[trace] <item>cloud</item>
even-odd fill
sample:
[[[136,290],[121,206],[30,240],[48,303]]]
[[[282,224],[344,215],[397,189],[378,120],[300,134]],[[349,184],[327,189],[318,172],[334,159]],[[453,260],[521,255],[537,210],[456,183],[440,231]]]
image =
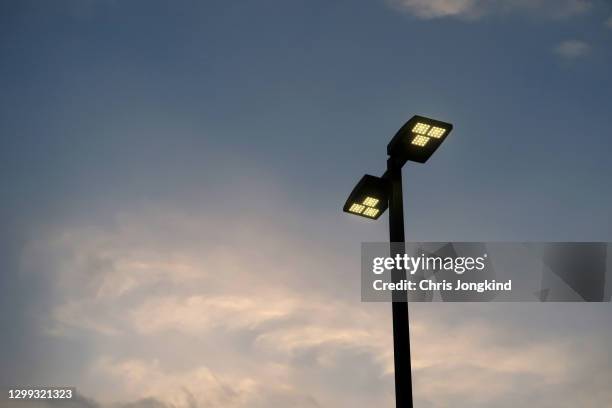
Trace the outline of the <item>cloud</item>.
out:
[[[196,398],[210,407],[225,406],[236,406],[237,399],[246,399],[248,395],[254,393],[257,387],[257,381],[246,376],[242,378],[222,376],[214,373],[205,366],[174,372],[162,369],[158,360],[146,361],[134,359],[116,360],[106,357],[97,360],[91,370],[103,377],[112,379],[118,383],[129,393],[138,393],[149,396],[158,395],[163,395],[167,404],[172,406],[189,407]],[[195,396],[190,390],[197,392]]]
[[[295,300],[291,295],[276,299],[267,298],[266,302],[261,302],[259,298],[250,296],[225,295],[227,296],[214,295],[206,296],[198,295],[184,298],[173,296],[147,300],[130,314],[130,319],[134,328],[144,334],[167,330],[173,330],[185,333],[204,333],[221,327],[232,330],[255,329],[260,326],[270,322],[280,321],[294,314]],[[207,313],[202,313],[203,309]]]
[[[594,2],[587,0],[389,0],[391,5],[395,8],[425,19],[448,17],[456,17],[466,19],[476,19],[488,15],[512,13],[532,14],[552,18],[563,18],[583,13],[592,8]]]
[[[97,402],[84,396],[77,391],[73,398],[69,400],[12,400],[8,399],[3,401],[6,405],[2,406],[6,408],[102,408]],[[150,408],[154,408],[154,406],[150,406]]]
[[[612,29],[612,16],[611,16],[606,20],[605,24],[608,28]]]
[[[578,58],[583,57],[589,54],[591,48],[590,45],[582,41],[576,40],[568,40],[561,43],[555,47],[554,52],[559,56],[563,58],[570,59],[574,59]]]
[[[53,282],[56,295],[45,319],[46,333],[61,341],[81,341],[87,338],[98,357],[86,364],[90,367],[77,385],[105,406],[114,402],[108,396],[124,401],[152,398],[177,408],[190,407],[184,389],[193,395],[199,406],[218,407],[317,406],[319,398],[337,406],[344,398],[317,381],[309,387],[298,387],[327,371],[330,378],[336,377],[338,368],[350,363],[370,379],[363,384],[378,384],[388,376],[391,358],[385,324],[388,319],[354,301],[353,291],[337,290],[343,286],[331,272],[344,256],[330,249],[316,252],[303,227],[298,229],[285,222],[282,210],[274,210],[276,223],[265,217],[238,217],[231,211],[210,216],[165,208],[152,208],[123,214],[107,225],[68,226],[42,234],[28,246],[24,254],[25,269]],[[332,290],[308,290],[309,286],[329,283]],[[352,396],[355,403],[368,395],[363,391]],[[301,369],[297,360],[311,368]],[[290,213],[288,219],[298,219]]]
[[[390,406],[393,401],[393,360],[389,304],[359,303],[358,286],[350,288],[358,269],[358,255],[336,251],[331,241],[313,249],[311,236],[305,229],[288,226],[280,209],[273,209],[276,217],[258,221],[260,217],[237,218],[233,212],[215,212],[215,217],[174,208],[139,208],[97,225],[68,224],[36,236],[25,251],[28,268],[50,282],[57,296],[42,321],[50,322],[52,338],[91,350],[90,356],[67,369],[74,384],[87,398],[78,408],[257,408],[261,407]],[[574,335],[566,327],[576,319],[563,304],[543,313],[541,305],[466,305],[428,304],[410,306],[415,397],[419,406],[464,408],[513,407],[519,402],[534,407],[611,406],[612,363],[608,351],[612,335],[609,323]],[[557,315],[562,322],[560,330],[554,331],[549,317]],[[312,226],[327,232],[327,222]]]
[[[409,12],[421,18],[434,18],[452,16],[456,16],[473,17],[481,14],[482,12],[477,6],[477,0],[396,0],[391,3],[396,7]]]
[[[69,400],[8,400],[5,408],[174,408],[174,407],[154,398],[144,398],[136,401],[112,404],[104,406],[93,400],[84,396],[77,392],[75,396]],[[192,404],[187,408],[197,408],[197,405]]]

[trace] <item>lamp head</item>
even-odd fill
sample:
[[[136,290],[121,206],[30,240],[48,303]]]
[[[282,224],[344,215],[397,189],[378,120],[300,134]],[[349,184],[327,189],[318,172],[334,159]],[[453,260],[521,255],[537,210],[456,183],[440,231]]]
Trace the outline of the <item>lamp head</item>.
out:
[[[388,202],[387,183],[384,179],[370,175],[364,175],[354,188],[347,199],[342,211],[372,219],[378,219],[388,207]]]
[[[426,162],[446,138],[453,128],[452,124],[421,116],[415,115],[400,128],[387,147],[387,154],[403,165],[408,160],[422,163]]]

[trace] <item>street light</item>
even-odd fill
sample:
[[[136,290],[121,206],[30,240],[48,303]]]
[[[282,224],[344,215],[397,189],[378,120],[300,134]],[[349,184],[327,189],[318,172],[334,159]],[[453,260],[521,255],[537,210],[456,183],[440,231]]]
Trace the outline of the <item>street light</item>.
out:
[[[430,157],[446,138],[452,129],[452,124],[416,115],[407,122],[396,134],[388,145],[387,150],[388,155],[401,162],[401,167],[408,160],[423,163],[427,161]]]
[[[369,175],[364,175],[355,187],[349,196],[342,211],[368,218],[374,219],[378,219],[388,207],[388,202],[386,182],[382,178]]]
[[[354,188],[343,207],[343,211],[368,218],[377,219],[389,207],[389,229],[391,257],[405,252],[405,244],[401,169],[407,161],[425,163],[452,131],[453,126],[448,123],[416,115],[400,128],[387,147],[387,171],[380,177],[365,175]],[[407,292],[394,291],[392,297],[395,381],[396,408],[413,408],[408,307]],[[398,283],[407,278],[405,270],[395,269],[391,273],[393,282]]]

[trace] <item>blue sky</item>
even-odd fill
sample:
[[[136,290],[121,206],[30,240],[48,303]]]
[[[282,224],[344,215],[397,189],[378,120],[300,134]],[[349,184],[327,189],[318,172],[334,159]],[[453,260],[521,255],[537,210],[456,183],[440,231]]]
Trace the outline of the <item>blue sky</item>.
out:
[[[38,193],[46,203],[62,207],[65,196],[102,195],[102,201],[126,196],[168,195],[206,185],[197,170],[212,157],[231,156],[243,169],[255,167],[271,173],[304,203],[312,193],[330,198],[318,201],[324,207],[341,200],[361,172],[382,172],[385,145],[397,128],[415,112],[455,122],[457,132],[429,166],[409,170],[407,179],[429,177],[413,200],[419,213],[427,207],[423,195],[439,203],[442,195],[453,197],[454,205],[493,217],[502,211],[521,227],[534,226],[545,236],[561,216],[573,224],[567,229],[602,237],[611,225],[574,219],[585,212],[603,218],[611,203],[605,175],[610,173],[607,107],[612,85],[608,74],[611,55],[606,4],[571,2],[565,15],[562,6],[544,0],[539,7],[519,4],[515,7],[487,6],[480,17],[470,17],[483,5],[464,6],[466,15],[418,19],[420,1],[406,1],[404,7],[377,1],[331,2],[188,2],[180,4],[99,1],[44,4],[36,1],[4,3],[2,40],[3,116],[2,120],[4,177],[23,194],[9,195],[11,203],[24,210]],[[566,43],[579,54],[560,55],[558,49]],[[529,200],[531,211],[517,213],[517,204]],[[424,7],[444,12],[447,1]],[[476,204],[495,199],[495,206]],[[462,210],[470,225],[476,220]]]
[[[610,129],[612,6],[604,1],[449,0],[257,1],[4,1],[0,6],[0,184],[2,188],[0,245],[0,316],[10,331],[3,335],[1,383],[47,382],[62,367],[61,381],[77,385],[84,395],[106,405],[104,394],[115,393],[120,404],[150,396],[180,407],[184,400],[165,400],[182,381],[199,373],[204,383],[215,377],[241,386],[233,400],[210,384],[211,393],[219,397],[210,406],[332,406],[352,396],[357,407],[389,400],[392,381],[387,369],[388,310],[368,305],[356,305],[359,242],[385,240],[387,223],[356,220],[339,212],[347,194],[363,173],[380,174],[384,168],[386,142],[415,113],[453,122],[455,130],[427,165],[407,165],[404,171],[407,237],[412,240],[612,240],[611,133]],[[609,337],[609,307],[581,305],[581,310],[529,309],[530,318],[521,321],[527,307],[506,310],[497,305],[474,321],[454,311],[441,309],[441,322],[415,338],[415,349],[457,318],[490,333],[492,344],[505,328],[532,330],[569,313],[585,323],[563,329],[558,354],[584,346],[580,339]],[[253,292],[249,302],[231,308],[233,288],[210,270],[232,270]],[[382,322],[371,329],[339,322],[335,311],[311,309],[337,298],[337,310],[356,309],[353,321]],[[513,360],[507,364],[539,378],[554,378],[561,390],[571,382],[563,366],[545,374]],[[363,373],[371,393],[355,394],[361,383],[322,381],[348,369]],[[126,376],[140,369],[157,373],[161,396]],[[190,351],[204,337],[210,344],[193,362],[164,350],[163,343]],[[161,316],[192,315],[177,329],[167,319],[148,327],[147,304]],[[201,322],[194,308],[228,317],[248,315],[233,326],[218,320]],[[416,385],[423,407],[436,407],[435,391]],[[450,371],[423,363],[433,376],[454,378]],[[258,375],[272,382],[289,379],[276,390],[256,382]],[[421,307],[412,317],[424,325],[432,312]],[[263,295],[270,296],[270,309],[252,307]],[[232,360],[232,369],[215,362],[214,353]],[[523,397],[534,406],[550,406],[531,399],[544,388]],[[510,391],[501,389],[489,398],[512,398]],[[471,355],[469,334],[465,333],[463,354]],[[499,323],[498,315],[517,315],[511,323]],[[468,401],[473,406],[491,406],[487,399]],[[610,394],[602,395],[592,406],[609,403]],[[324,340],[294,341],[311,333]],[[537,340],[518,349],[538,350]],[[470,383],[455,392],[471,395]],[[265,395],[271,399],[256,402],[253,395]],[[347,347],[343,335],[357,339]]]

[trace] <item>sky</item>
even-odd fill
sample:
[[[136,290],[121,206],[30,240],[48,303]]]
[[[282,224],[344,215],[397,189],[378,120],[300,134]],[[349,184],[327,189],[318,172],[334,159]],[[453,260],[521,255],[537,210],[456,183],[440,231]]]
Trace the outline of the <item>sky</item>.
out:
[[[415,113],[454,123],[454,131],[426,165],[406,164],[404,171],[406,238],[413,241],[612,241],[611,130],[612,3],[602,0],[263,0],[259,1],[7,0],[0,2],[0,307],[0,385],[75,385],[80,398],[66,405],[74,408],[365,407],[394,404],[390,305],[359,302],[359,252],[361,242],[387,240],[387,220],[373,222],[340,212],[346,196],[364,173],[379,175],[385,170],[386,142]],[[411,314],[415,407],[612,407],[612,310],[608,304],[413,304]]]

